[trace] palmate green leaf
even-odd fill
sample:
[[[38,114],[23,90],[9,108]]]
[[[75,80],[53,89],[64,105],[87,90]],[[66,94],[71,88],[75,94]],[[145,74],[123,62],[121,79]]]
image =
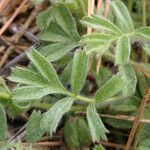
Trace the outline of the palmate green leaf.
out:
[[[71,84],[72,92],[76,93],[74,94],[79,94],[82,89],[84,85],[87,74],[87,57],[85,53],[85,52],[80,49],[81,50],[77,50],[75,53],[73,63],[71,75]]]
[[[131,50],[130,40],[128,36],[123,36],[117,40],[117,42],[116,55],[115,62],[116,64],[123,65],[129,62]]]
[[[114,75],[111,79],[106,82],[106,84],[105,84],[96,92],[96,96],[95,97],[96,101],[104,101],[120,92],[121,91],[124,84],[122,79],[121,79],[119,74],[115,74],[117,75]]]
[[[62,26],[60,26],[56,23],[54,22],[52,22],[50,23],[48,28],[41,31],[38,35],[38,36],[41,40],[53,42],[63,42],[70,41],[70,37],[69,36],[61,27]]]
[[[135,31],[135,34],[142,38],[144,38],[146,40],[150,41],[150,27],[142,27],[138,29]]]
[[[43,30],[47,28],[47,26],[48,28],[51,21],[52,21],[51,10],[52,8],[51,7],[49,8],[44,11],[40,12],[36,18],[36,23],[41,30]]]
[[[110,21],[109,20],[99,16],[93,15],[91,16],[93,17],[83,17],[82,22],[84,24],[93,28],[93,29],[100,30],[105,30],[112,33],[118,34],[122,33],[119,28]]]
[[[63,93],[67,92],[66,91],[60,82],[56,73],[53,67],[40,53],[35,50],[33,50],[29,53],[27,53],[27,55],[28,57],[35,66],[39,72],[40,72],[42,76],[46,78],[51,84],[51,86],[56,87],[54,88],[61,92]]]
[[[60,82],[56,73],[53,67],[40,53],[35,50],[32,50],[31,52],[27,54],[33,64],[33,66],[36,68],[33,70],[29,69],[17,68],[13,69],[13,72],[9,79],[15,82],[22,84],[26,86],[21,86],[13,90],[12,95],[13,96],[12,98],[18,101],[27,101],[37,99],[39,99],[46,95],[54,93],[66,94],[67,91],[66,90]]]
[[[40,111],[36,112],[34,111],[30,117],[29,122],[28,120],[26,132],[27,140],[29,143],[34,143],[38,141],[42,136],[44,134],[40,127],[40,123],[42,118],[42,115]]]
[[[75,21],[72,15],[71,14],[64,5],[60,4],[59,5],[55,5],[53,9],[52,10],[52,14],[54,18],[58,24],[59,25],[61,26],[66,33],[68,33],[69,36],[70,34],[70,38],[76,40],[74,41],[79,41],[80,39],[80,37],[78,33]]]
[[[107,133],[108,132],[102,122],[96,110],[96,108],[94,104],[90,104],[87,108],[86,114],[87,112],[87,118],[90,129],[90,130],[92,137],[93,142],[99,142],[101,140],[107,140],[105,133]]]
[[[55,104],[53,106],[50,110],[45,113],[41,121],[40,125],[42,130],[48,132],[46,131],[50,132],[51,137],[52,135],[56,130],[59,123],[64,114],[69,111],[75,99],[73,98],[67,97],[65,98],[64,98],[60,100]]]
[[[7,140],[7,123],[5,111],[2,105],[0,103],[0,122],[1,120],[0,127],[0,140],[6,142]]]
[[[123,92],[123,95],[128,96],[130,96],[134,94],[136,89],[137,80],[134,69],[128,64],[125,65],[120,67],[120,73],[122,77],[124,84],[122,92]]]
[[[41,54],[46,57],[48,61],[52,62],[56,61],[64,56],[68,53],[75,48],[79,46],[79,43],[69,42],[66,42],[62,43],[57,43],[53,44],[43,47],[40,51]]]
[[[126,32],[130,32],[134,31],[134,27],[133,22],[131,18],[130,14],[127,8],[124,3],[120,0],[115,0],[117,1],[112,1],[111,4],[112,9],[115,15],[117,20],[121,26],[118,27],[121,29],[122,29],[122,31]]]

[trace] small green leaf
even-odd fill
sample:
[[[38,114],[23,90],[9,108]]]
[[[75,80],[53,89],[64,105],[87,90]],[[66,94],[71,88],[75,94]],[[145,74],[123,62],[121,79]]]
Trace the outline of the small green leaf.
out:
[[[54,22],[52,22],[50,23],[48,28],[41,31],[38,35],[39,38],[44,41],[57,42],[63,42],[70,41],[69,35],[56,23]]]
[[[85,82],[86,77],[87,73],[87,57],[84,51],[80,50],[77,50],[74,56],[73,64],[72,68],[71,79],[71,84],[72,90],[75,94],[79,94],[82,89]]]
[[[5,111],[2,105],[0,103],[0,122],[1,120],[0,127],[0,140],[1,140],[5,142],[7,141],[7,123]]]
[[[105,84],[96,92],[96,96],[95,97],[96,101],[104,101],[120,92],[122,89],[124,83],[123,82],[119,75],[119,74],[115,75],[111,78],[111,79],[106,82],[106,84]]]
[[[40,51],[41,54],[46,57],[48,61],[52,62],[56,61],[64,56],[68,53],[75,48],[79,46],[79,43],[69,42],[66,42],[62,43],[56,43],[46,46],[43,47]]]
[[[71,14],[64,5],[60,4],[55,6],[54,7],[52,11],[53,16],[56,21],[63,29],[66,33],[68,33],[69,36],[70,34],[70,38],[76,40],[74,41],[79,41],[80,37],[78,33],[75,21],[72,15]]]
[[[35,50],[32,50],[31,52],[27,54],[29,58],[35,66],[37,69],[41,74],[43,76],[51,83],[51,86],[55,87],[57,90],[63,93],[67,92],[66,91],[60,82],[56,73],[53,67],[40,53]]]
[[[150,39],[150,27],[142,27],[138,29],[135,31],[135,35],[136,34],[142,38],[144,38],[144,39],[149,41]]]
[[[83,146],[89,144],[90,144],[92,139],[91,138],[89,127],[86,121],[84,120],[86,119],[84,119],[80,117],[81,118],[77,118],[76,121],[78,134],[78,138],[81,146]]]
[[[66,123],[64,127],[64,136],[65,142],[67,146],[67,147],[71,149],[72,148],[80,148],[80,143],[78,137],[78,133],[76,124],[76,120],[72,118],[69,118]]]
[[[110,21],[109,20],[99,16],[93,15],[91,16],[93,17],[83,17],[82,22],[84,24],[93,28],[93,29],[100,30],[105,30],[113,33],[118,34],[122,33],[119,28]]]
[[[108,132],[102,122],[96,110],[96,108],[94,104],[92,104],[88,106],[87,109],[87,118],[90,129],[90,130],[92,137],[93,142],[98,142],[102,139],[103,140],[107,140],[105,133],[106,133]]]
[[[117,40],[116,56],[115,63],[118,64],[122,65],[128,63],[130,58],[131,49],[130,40],[128,36],[123,36]]]
[[[122,92],[123,92],[123,95],[128,96],[130,96],[134,94],[136,89],[137,80],[134,69],[128,64],[125,65],[120,67],[120,71],[124,84]]]
[[[35,73],[35,72],[24,68],[16,67],[17,68],[12,68],[12,73],[10,77],[8,79],[14,82],[25,84],[39,86],[43,86],[47,85],[48,80],[47,80],[41,76],[37,73]]]
[[[41,12],[40,12],[36,18],[36,23],[41,30],[46,29],[49,25],[52,19],[51,12],[52,7],[51,9],[51,7],[46,10]]]
[[[28,120],[26,132],[27,140],[29,143],[34,143],[38,141],[42,137],[43,133],[43,132],[40,127],[40,123],[42,118],[42,115],[40,111],[36,112],[34,111],[30,117],[29,122]]]
[[[134,29],[133,21],[132,20],[129,12],[127,8],[123,2],[119,0],[115,0],[117,1],[113,1],[112,0],[111,5],[113,9],[114,14],[115,13],[117,20],[118,21],[120,22],[118,23],[122,25],[120,26],[118,27],[120,28],[124,31],[126,32],[124,33],[128,32],[132,32]]]
[[[27,102],[31,100],[39,99],[46,95],[53,93],[59,93],[58,91],[53,89],[53,88],[48,87],[50,86],[43,87],[42,85],[41,87],[37,86],[25,86],[17,88],[12,91],[12,95],[13,99],[14,99],[19,102],[20,101],[25,101],[23,102],[27,101]]]
[[[65,97],[67,98],[62,98],[64,99],[60,100],[55,104],[53,106],[48,112],[46,112],[41,121],[40,125],[43,131],[49,131],[51,136],[52,136],[52,135],[56,130],[59,123],[64,114],[69,111],[74,101],[74,99],[69,97]]]

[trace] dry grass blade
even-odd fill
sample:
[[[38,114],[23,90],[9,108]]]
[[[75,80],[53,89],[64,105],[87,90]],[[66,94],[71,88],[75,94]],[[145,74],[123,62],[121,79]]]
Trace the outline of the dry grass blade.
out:
[[[129,150],[134,138],[136,132],[139,125],[141,118],[142,120],[142,115],[144,111],[146,105],[150,96],[150,82],[149,85],[146,91],[146,92],[145,96],[144,96],[140,106],[140,108],[134,123],[129,136],[128,139],[125,149],[125,150]]]
[[[22,9],[24,6],[27,1],[28,3],[28,0],[24,0],[16,10],[9,20],[4,24],[0,30],[0,36],[4,33],[13,21]]]

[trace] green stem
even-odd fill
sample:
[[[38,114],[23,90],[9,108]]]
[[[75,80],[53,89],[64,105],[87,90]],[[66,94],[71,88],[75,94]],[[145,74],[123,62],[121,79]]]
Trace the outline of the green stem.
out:
[[[142,16],[143,20],[143,26],[147,26],[147,19],[146,6],[146,0],[142,0],[142,10],[143,18]],[[142,54],[142,60],[144,63],[148,63],[148,58],[146,53],[143,49]]]
[[[109,99],[108,99],[105,101],[98,103],[96,103],[96,106],[98,110],[104,110],[108,108],[109,105],[110,107],[110,104],[121,103],[124,101],[125,97],[121,96],[117,96],[119,97],[113,97]],[[54,105],[52,104],[44,103],[36,102],[32,104],[32,108],[33,107],[40,109],[48,110]],[[72,106],[70,110],[70,112],[81,112],[79,111],[83,112],[86,111],[86,107],[87,107],[86,105],[82,106],[75,105],[77,106]],[[88,99],[86,98],[81,97],[83,96],[79,96],[80,99]],[[89,99],[87,100],[92,100],[93,103],[93,99]]]
[[[83,0],[76,0],[81,9],[83,17],[84,16],[88,15],[87,14],[87,13],[84,2]]]
[[[97,100],[88,98],[78,95],[76,95],[70,92],[68,92],[67,95],[74,98],[78,100],[80,100],[84,102],[91,103],[93,103]]]

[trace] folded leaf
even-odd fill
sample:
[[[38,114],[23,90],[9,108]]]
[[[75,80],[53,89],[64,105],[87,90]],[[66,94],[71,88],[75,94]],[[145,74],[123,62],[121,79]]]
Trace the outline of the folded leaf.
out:
[[[118,22],[119,20],[119,24],[120,24],[122,25],[118,27],[120,28],[125,32],[132,32],[134,29],[133,21],[132,20],[129,12],[127,8],[123,2],[119,0],[115,0],[117,1],[112,1],[111,4],[112,9],[113,7],[113,12],[115,13],[117,20]]]
[[[43,132],[40,127],[40,122],[42,118],[42,115],[40,111],[36,112],[34,111],[30,117],[29,122],[28,120],[26,132],[27,140],[29,143],[34,143],[38,141],[42,137],[43,133]]]
[[[7,141],[7,123],[5,111],[2,105],[0,103],[0,122],[1,120],[0,127],[0,140],[1,140],[5,142]]]
[[[52,134],[56,131],[58,124],[65,113],[69,111],[74,101],[74,99],[69,97],[65,97],[67,98],[62,98],[64,99],[60,100],[55,104],[53,106],[48,112],[46,112],[41,121],[40,125],[43,131],[49,131],[52,137]]]
[[[121,32],[119,28],[107,19],[104,18],[99,16],[93,15],[91,16],[93,17],[83,17],[82,22],[84,24],[93,28],[93,29],[100,30],[105,30],[116,34],[120,34]]]
[[[48,80],[50,81],[51,85],[52,86],[58,89],[59,91],[66,92],[66,91],[60,82],[56,73],[53,67],[40,53],[35,50],[32,50],[31,52],[27,54],[32,63],[34,64],[37,69],[41,74],[43,76]]]
[[[73,64],[72,68],[71,79],[71,84],[72,90],[75,94],[79,94],[82,89],[84,85],[87,74],[87,57],[84,51],[81,50],[77,50],[74,56]]]
[[[134,69],[128,64],[125,65],[120,67],[120,71],[124,84],[122,92],[123,92],[123,95],[128,96],[130,96],[134,94],[136,89],[137,80]]]
[[[150,39],[150,27],[142,27],[138,29],[135,31],[135,35],[136,34],[142,38],[144,38],[144,39],[149,41]]]
[[[96,108],[94,104],[90,104],[87,108],[87,113],[86,111],[87,115],[87,118],[90,129],[90,130],[92,137],[93,142],[99,142],[101,140],[107,140],[105,133],[107,133],[108,132],[102,122],[96,110]]]
[[[57,23],[62,27],[65,32],[69,34],[71,39],[73,39],[77,41],[79,41],[80,37],[77,31],[77,29],[75,21],[72,15],[71,14],[64,5],[60,4],[55,6],[54,7],[52,11],[53,16]]]
[[[117,40],[116,56],[115,63],[118,64],[122,65],[128,63],[130,58],[131,49],[130,40],[128,36],[123,36]]]
[[[111,78],[111,79],[106,82],[106,84],[105,84],[96,92],[96,96],[95,97],[96,101],[104,101],[120,92],[121,91],[124,84],[122,80],[123,79],[121,79],[119,74],[115,75]]]

